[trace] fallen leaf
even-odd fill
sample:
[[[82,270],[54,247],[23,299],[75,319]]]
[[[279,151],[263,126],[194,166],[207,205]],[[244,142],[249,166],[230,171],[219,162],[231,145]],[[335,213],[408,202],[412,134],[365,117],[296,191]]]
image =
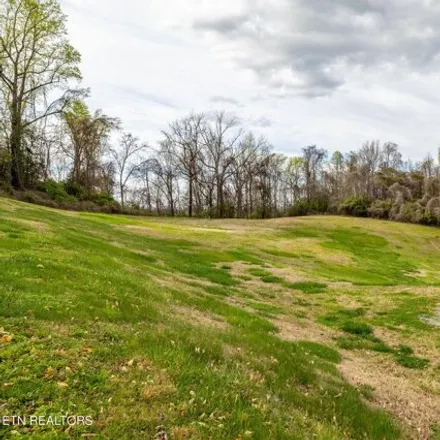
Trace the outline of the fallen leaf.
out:
[[[50,368],[47,368],[45,373],[44,376],[45,379],[52,379],[54,377],[55,371],[53,368],[49,367]]]
[[[0,342],[9,343],[13,340],[13,335],[5,335],[0,338]]]

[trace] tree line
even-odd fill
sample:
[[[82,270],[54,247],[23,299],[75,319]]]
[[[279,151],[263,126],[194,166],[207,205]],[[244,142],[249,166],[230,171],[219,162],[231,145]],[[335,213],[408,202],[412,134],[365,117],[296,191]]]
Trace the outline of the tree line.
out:
[[[0,183],[2,192],[27,201],[65,208],[141,214],[220,218],[264,218],[329,212],[429,224],[440,224],[440,163],[429,156],[419,163],[404,161],[397,145],[390,142],[367,141],[358,149],[345,154],[338,151],[331,153],[316,146],[305,146],[299,155],[289,157],[278,153],[266,138],[247,130],[238,119],[224,112],[194,113],[170,123],[155,146],[146,144],[130,133],[125,133],[119,118],[108,116],[100,110],[92,112],[85,103],[90,91],[81,86],[80,55],[69,43],[66,30],[66,18],[56,0],[0,0]]]

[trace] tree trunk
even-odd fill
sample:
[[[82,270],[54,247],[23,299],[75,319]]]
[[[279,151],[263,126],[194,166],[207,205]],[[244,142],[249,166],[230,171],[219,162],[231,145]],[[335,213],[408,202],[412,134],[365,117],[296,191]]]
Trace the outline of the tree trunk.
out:
[[[121,202],[121,206],[124,206],[124,186],[122,180],[120,180],[120,188]]]
[[[12,118],[11,129],[10,142],[11,154],[12,158],[11,169],[11,184],[15,189],[23,190],[22,169],[23,164],[22,161],[22,153],[21,124],[20,117],[15,114]]]
[[[192,217],[193,213],[193,176],[191,175],[189,179],[189,196],[188,213],[189,217]]]

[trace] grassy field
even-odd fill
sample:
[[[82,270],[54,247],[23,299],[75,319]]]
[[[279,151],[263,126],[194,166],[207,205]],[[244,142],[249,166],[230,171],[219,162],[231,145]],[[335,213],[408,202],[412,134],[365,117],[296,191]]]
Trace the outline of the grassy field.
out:
[[[94,426],[0,426],[0,438],[64,439],[77,438],[112,439],[152,439],[166,432],[168,439],[357,439],[440,438],[440,229],[362,219],[319,217],[257,221],[136,218],[56,211],[0,198],[0,415],[92,415]]]

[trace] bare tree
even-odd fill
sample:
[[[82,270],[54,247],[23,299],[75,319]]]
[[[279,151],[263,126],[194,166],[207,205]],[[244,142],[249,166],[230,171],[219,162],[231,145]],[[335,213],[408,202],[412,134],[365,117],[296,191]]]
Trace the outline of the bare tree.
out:
[[[215,113],[213,126],[208,125],[206,129],[202,132],[206,148],[201,156],[201,161],[203,165],[213,177],[217,191],[216,198],[217,206],[216,213],[219,218],[223,217],[225,212],[224,199],[224,193],[226,181],[229,177],[231,172],[231,166],[234,160],[234,146],[244,134],[242,129],[237,130],[229,136],[228,135],[238,125],[238,121],[236,117],[228,118],[224,111]]]
[[[125,192],[127,184],[129,180],[140,166],[144,160],[138,157],[139,153],[143,152],[148,148],[148,144],[141,144],[138,138],[129,133],[124,133],[120,140],[118,149],[111,147],[109,149],[111,156],[115,163],[118,181],[121,205],[124,206],[125,200]],[[132,160],[135,156],[138,160],[134,164]]]
[[[323,149],[320,149],[315,146],[309,146],[303,149],[303,165],[304,169],[305,185],[307,201],[311,201],[316,195],[318,187],[318,179],[321,169],[323,162],[327,155],[327,151]]]
[[[203,146],[203,135],[206,128],[206,120],[204,114],[191,114],[190,116],[174,122],[169,127],[168,131],[164,132],[165,139],[168,141],[168,150],[173,159],[180,174],[187,179],[188,189],[188,215],[192,218],[194,211],[194,200],[196,183],[198,178],[201,150]]]

